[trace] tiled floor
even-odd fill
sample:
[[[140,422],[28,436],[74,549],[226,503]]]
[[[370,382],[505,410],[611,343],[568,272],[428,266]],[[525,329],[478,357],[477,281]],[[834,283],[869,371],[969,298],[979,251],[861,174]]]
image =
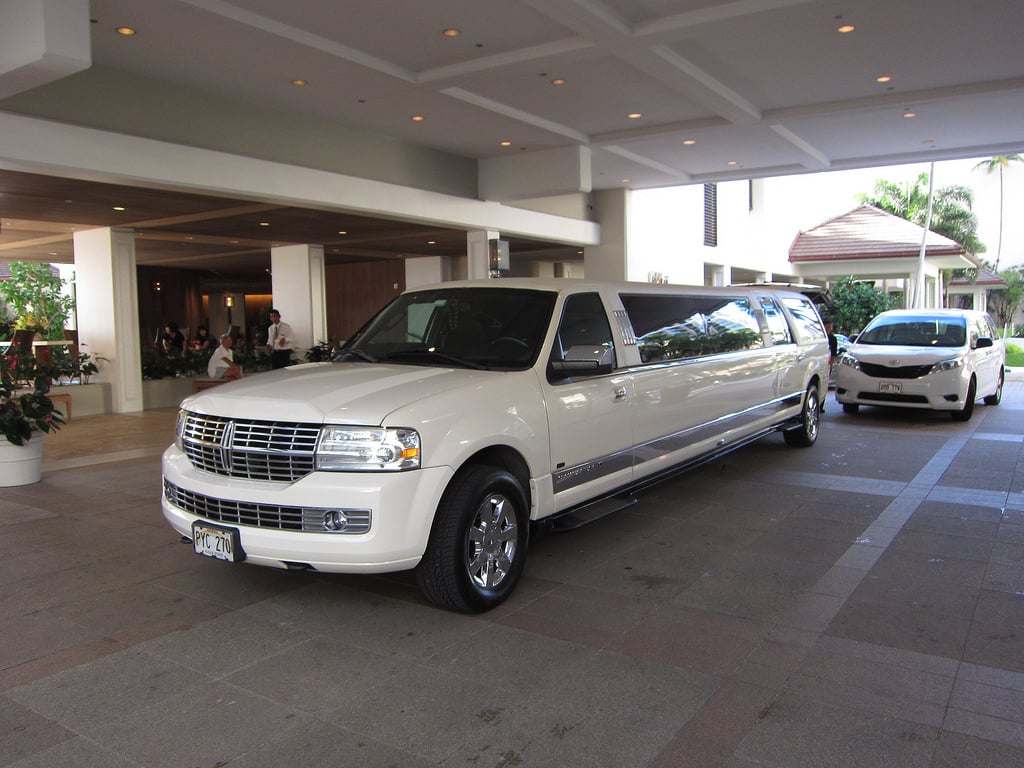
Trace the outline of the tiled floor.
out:
[[[411,576],[367,577],[296,574],[198,559],[163,523],[159,507],[159,455],[173,431],[174,411],[78,419],[46,441],[43,482],[0,494],[0,766],[159,766],[559,767],[795,766],[994,767],[1024,765],[1024,382],[1013,381],[1000,408],[979,407],[966,425],[938,415],[867,410],[848,417],[830,400],[818,445],[809,450],[790,449],[774,437],[644,494],[640,505],[581,530],[534,541],[524,581],[509,603],[488,615],[462,616],[435,609],[420,599]]]

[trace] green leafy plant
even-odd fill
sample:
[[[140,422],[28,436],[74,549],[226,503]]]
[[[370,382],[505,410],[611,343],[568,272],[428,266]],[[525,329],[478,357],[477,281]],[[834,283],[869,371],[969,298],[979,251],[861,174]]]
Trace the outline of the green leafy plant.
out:
[[[56,409],[48,396],[49,386],[48,377],[39,376],[35,379],[33,391],[18,393],[6,378],[0,386],[0,429],[8,441],[14,445],[23,446],[29,441],[35,432],[46,433],[57,430],[64,421],[62,414]]]
[[[332,342],[328,340],[324,340],[319,342],[314,346],[307,349],[304,356],[308,362],[320,362],[332,360],[334,346]]]
[[[834,322],[836,332],[851,335],[860,331],[878,313],[902,305],[900,298],[878,290],[869,282],[856,281],[851,277],[843,277],[830,287],[831,301],[824,314]]]
[[[35,330],[47,340],[63,340],[63,331],[74,309],[74,299],[62,292],[65,281],[53,273],[50,265],[43,263],[10,262],[11,279],[0,283],[0,296],[15,316],[14,330]]]

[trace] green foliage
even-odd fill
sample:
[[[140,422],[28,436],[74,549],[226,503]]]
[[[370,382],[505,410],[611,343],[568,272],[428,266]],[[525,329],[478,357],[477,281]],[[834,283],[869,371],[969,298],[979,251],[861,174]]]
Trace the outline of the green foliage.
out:
[[[14,329],[36,330],[47,340],[63,340],[63,331],[74,309],[74,300],[60,291],[66,281],[53,274],[49,264],[42,263],[10,262],[11,279],[0,283],[0,296],[15,315]]]
[[[973,212],[973,192],[963,185],[951,185],[934,190],[933,210],[930,230],[957,242],[973,255],[983,253],[987,248],[977,237],[978,220]],[[914,183],[898,183],[882,179],[876,181],[874,195],[859,194],[860,201],[872,205],[923,227],[927,221],[929,175],[922,172]]]
[[[46,376],[37,376],[32,391],[20,393],[16,392],[12,382],[5,375],[3,382],[0,386],[0,430],[8,441],[14,445],[23,446],[30,440],[34,432],[46,433],[57,430],[64,421],[60,412],[56,410],[47,394],[49,390],[49,382]]]
[[[304,355],[307,362],[320,362],[332,360],[334,353],[334,344],[328,340],[318,342],[315,346],[308,348]]]
[[[1018,346],[1009,342],[1006,346],[1006,359],[1005,363],[1007,367],[1015,368],[1024,367],[1024,351]]]
[[[846,335],[858,334],[870,320],[880,312],[900,306],[899,299],[877,290],[870,282],[858,282],[852,277],[844,277],[830,286],[831,302],[826,313],[826,318],[833,321],[836,332]]]
[[[1022,276],[1020,268],[1003,270],[999,275],[1006,283],[1006,289],[988,291],[988,310],[1000,326],[1011,324],[1018,310],[1024,301],[1024,276]]]

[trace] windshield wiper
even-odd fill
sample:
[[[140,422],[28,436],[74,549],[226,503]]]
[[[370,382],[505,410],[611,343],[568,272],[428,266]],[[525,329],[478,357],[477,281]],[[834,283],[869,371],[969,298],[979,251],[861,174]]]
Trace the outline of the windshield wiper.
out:
[[[382,356],[381,360],[396,360],[405,357],[417,359],[427,358],[447,362],[459,367],[463,367],[485,371],[486,367],[476,362],[440,351],[423,348],[421,349],[409,349],[392,352]]]
[[[371,363],[379,363],[378,359],[360,349],[356,348],[341,351],[334,359],[334,361],[341,361],[349,356],[356,357],[364,361]]]

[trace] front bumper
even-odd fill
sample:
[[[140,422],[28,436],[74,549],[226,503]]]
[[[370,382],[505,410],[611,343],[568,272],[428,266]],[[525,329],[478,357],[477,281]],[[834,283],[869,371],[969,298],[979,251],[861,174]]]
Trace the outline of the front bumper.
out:
[[[162,464],[164,481],[203,497],[253,505],[270,505],[307,510],[326,510],[344,508],[370,510],[370,527],[367,533],[309,532],[251,525],[236,525],[247,562],[277,568],[304,566],[327,572],[352,573],[375,573],[405,570],[416,566],[425,550],[435,512],[442,494],[452,475],[450,468],[442,467],[391,473],[314,472],[293,483],[285,483],[232,479],[197,470],[174,445],[164,452]],[[206,519],[172,504],[164,493],[162,500],[162,510],[165,518],[180,535],[192,539],[192,522]]]
[[[969,375],[963,375],[962,370],[939,372],[915,379],[891,379],[871,377],[858,370],[843,368],[838,372],[836,386],[836,398],[839,403],[887,406],[948,411],[959,411],[963,409],[969,386]],[[891,384],[899,384],[899,392],[883,390],[892,389]]]

